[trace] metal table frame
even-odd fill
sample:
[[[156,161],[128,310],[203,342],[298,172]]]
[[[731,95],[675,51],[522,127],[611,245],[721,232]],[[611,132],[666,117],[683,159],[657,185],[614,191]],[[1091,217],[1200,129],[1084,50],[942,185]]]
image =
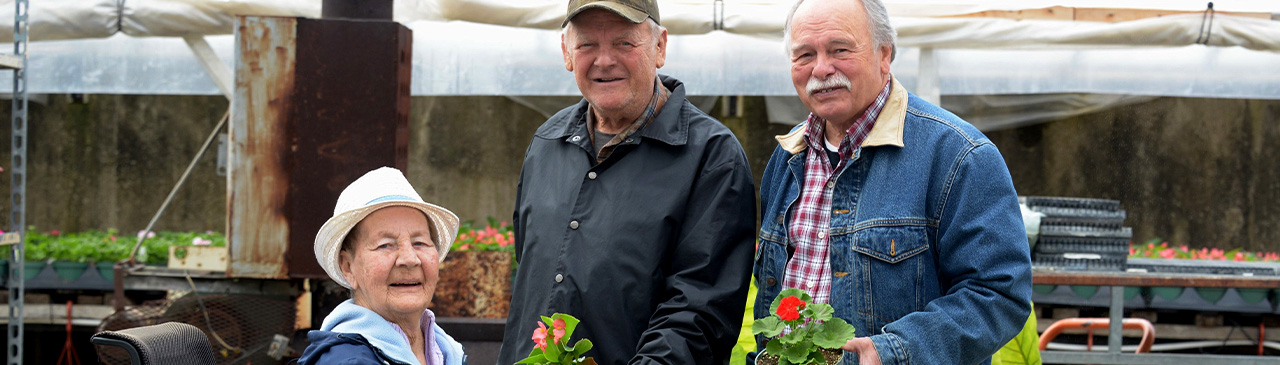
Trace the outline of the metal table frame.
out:
[[[1267,356],[1167,354],[1151,353],[1143,354],[1121,353],[1124,300],[1124,287],[1129,286],[1171,286],[1227,288],[1280,288],[1280,277],[1256,277],[1217,275],[1138,273],[1116,272],[1072,272],[1035,270],[1033,274],[1033,283],[1045,285],[1086,285],[1107,286],[1111,287],[1110,318],[1107,352],[1041,351],[1042,361],[1047,364],[1163,364],[1194,363],[1198,365],[1223,365],[1280,364],[1280,357]]]

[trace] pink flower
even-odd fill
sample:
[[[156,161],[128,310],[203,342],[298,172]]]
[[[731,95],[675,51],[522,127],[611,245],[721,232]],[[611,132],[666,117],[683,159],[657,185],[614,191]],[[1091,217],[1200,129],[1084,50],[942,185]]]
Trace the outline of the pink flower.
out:
[[[199,237],[195,237],[192,242],[193,245],[200,246],[205,246],[210,245],[213,243],[211,240],[207,240]]]
[[[535,343],[535,345],[544,351],[546,351],[546,342],[547,328],[543,322],[538,321],[539,328],[535,330],[532,336],[532,339]]]
[[[117,240],[117,237],[113,235],[109,236],[109,239],[114,242],[115,241]]]
[[[49,235],[50,234],[55,236],[60,235],[60,231],[56,229],[49,231]],[[114,242],[114,239],[113,240]]]
[[[1216,260],[1221,260],[1225,259],[1224,254],[1226,253],[1222,249],[1214,248],[1210,251],[1210,255],[1209,257]]]
[[[553,343],[558,344],[560,339],[565,336],[566,328],[566,324],[564,320],[560,318],[558,318],[553,321]]]
[[[1131,256],[1135,254],[1136,253],[1136,249],[1132,247],[1129,247],[1129,255]]]
[[[1236,253],[1233,258],[1233,261],[1240,261],[1244,260],[1244,256],[1242,252],[1236,252]]]
[[[1172,258],[1175,256],[1175,252],[1172,250],[1163,250],[1161,251],[1160,252],[1160,256],[1163,258],[1167,259]]]
[[[140,239],[144,237],[149,239],[150,238],[154,238],[155,236],[155,232],[151,231],[141,230],[137,233],[137,237]]]

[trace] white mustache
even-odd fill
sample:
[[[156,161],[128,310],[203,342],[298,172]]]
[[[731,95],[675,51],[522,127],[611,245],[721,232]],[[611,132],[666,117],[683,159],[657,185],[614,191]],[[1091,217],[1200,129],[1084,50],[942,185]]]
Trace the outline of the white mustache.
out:
[[[822,80],[812,77],[809,80],[806,86],[806,91],[809,95],[821,90],[840,87],[847,89],[851,89],[851,81],[841,73],[836,72],[826,80]]]

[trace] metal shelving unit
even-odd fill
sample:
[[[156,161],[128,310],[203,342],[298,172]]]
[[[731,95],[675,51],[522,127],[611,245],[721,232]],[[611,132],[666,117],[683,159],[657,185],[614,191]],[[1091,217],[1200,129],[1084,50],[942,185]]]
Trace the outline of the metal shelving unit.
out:
[[[28,0],[15,0],[14,27],[13,41],[14,45],[13,54],[0,55],[0,68],[14,70],[11,117],[11,149],[11,164],[9,168],[11,179],[11,193],[10,232],[15,233],[17,237],[6,237],[5,241],[18,241],[10,246],[11,253],[9,267],[9,303],[13,303],[8,308],[8,335],[7,364],[17,365],[22,363],[24,330],[23,322],[24,284],[23,274],[25,218],[26,148],[28,105],[25,80],[25,68],[27,61],[28,29]]]

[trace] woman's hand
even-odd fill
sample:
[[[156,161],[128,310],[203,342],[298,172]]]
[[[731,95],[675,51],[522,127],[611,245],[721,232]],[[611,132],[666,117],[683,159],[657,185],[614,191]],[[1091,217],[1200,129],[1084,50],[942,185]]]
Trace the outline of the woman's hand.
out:
[[[881,365],[880,359],[871,339],[866,337],[859,337],[849,340],[842,348],[843,350],[856,353],[858,354],[859,364],[864,365]]]

